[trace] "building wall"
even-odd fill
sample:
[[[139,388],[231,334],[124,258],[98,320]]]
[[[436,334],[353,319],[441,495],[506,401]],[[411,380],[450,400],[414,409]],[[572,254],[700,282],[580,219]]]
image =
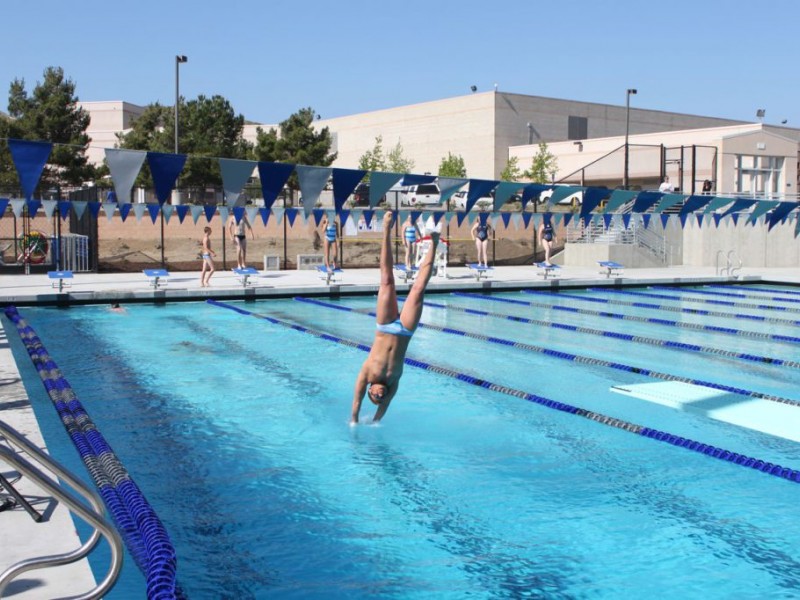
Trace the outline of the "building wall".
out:
[[[143,114],[145,108],[140,106],[121,101],[96,101],[94,102],[79,102],[80,107],[87,111],[90,116],[90,123],[87,132],[92,141],[86,154],[90,163],[98,165],[102,163],[105,157],[104,148],[114,148],[118,142],[116,134],[124,132],[131,128],[134,120]]]

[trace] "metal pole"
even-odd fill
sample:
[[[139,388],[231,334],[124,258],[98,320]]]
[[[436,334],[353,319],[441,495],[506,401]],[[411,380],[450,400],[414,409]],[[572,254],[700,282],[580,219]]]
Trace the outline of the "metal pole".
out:
[[[625,133],[624,156],[623,188],[627,190],[629,186],[629,126],[630,118],[629,120],[630,108],[630,96],[637,94],[637,90],[630,88],[626,90],[626,126]]]

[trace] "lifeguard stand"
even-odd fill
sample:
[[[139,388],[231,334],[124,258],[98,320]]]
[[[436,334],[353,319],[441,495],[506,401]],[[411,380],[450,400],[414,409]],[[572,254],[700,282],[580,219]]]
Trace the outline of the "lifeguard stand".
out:
[[[433,275],[447,278],[447,267],[449,243],[445,240],[440,238],[439,244],[437,247],[433,268]],[[416,252],[415,265],[419,267],[427,253],[431,243],[431,237],[427,236],[416,242]]]

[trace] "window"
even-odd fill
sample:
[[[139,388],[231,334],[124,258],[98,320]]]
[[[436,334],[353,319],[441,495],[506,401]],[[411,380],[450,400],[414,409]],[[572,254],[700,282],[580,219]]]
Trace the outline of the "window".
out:
[[[766,156],[736,155],[735,160],[736,182],[736,192],[749,194],[755,197],[764,197],[768,198],[778,196],[782,191],[782,174],[784,161],[784,157]]]
[[[584,117],[570,116],[568,118],[568,140],[585,140],[588,136],[588,118]]]

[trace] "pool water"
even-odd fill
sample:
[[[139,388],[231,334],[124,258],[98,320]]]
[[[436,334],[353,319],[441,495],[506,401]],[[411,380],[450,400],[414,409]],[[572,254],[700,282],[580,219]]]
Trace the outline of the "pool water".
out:
[[[798,484],[426,370],[407,366],[396,398],[381,425],[368,425],[371,405],[365,401],[361,426],[348,426],[354,379],[366,352],[206,303],[157,306],[131,305],[120,315],[102,307],[21,309],[93,418],[161,518],[177,547],[179,583],[191,598],[545,597],[550,598],[758,598],[800,596],[800,538],[797,534]],[[636,301],[610,292],[574,291],[551,296],[515,292],[482,297],[431,294],[408,356],[477,378],[796,469],[800,468],[800,443],[728,423],[710,410],[682,410],[611,392],[611,386],[648,384],[654,378],[604,365],[610,361],[694,381],[715,382],[800,402],[800,368],[663,347],[511,320],[509,316],[689,343],[800,362],[800,345],[756,337],[759,333],[798,336],[797,326],[611,304],[594,306],[584,298]],[[290,300],[232,303],[239,308],[364,344],[372,341],[374,298],[344,298],[319,304]],[[75,470],[84,471],[17,339],[14,351],[52,453]],[[533,302],[735,328],[745,334],[713,333],[519,304]],[[143,580],[129,565],[110,598],[141,597]],[[792,319],[781,311],[703,306],[713,311]],[[696,297],[680,291],[680,299],[640,299],[664,306],[699,308]],[[720,390],[713,406],[750,402],[754,399]],[[553,356],[535,347],[586,357],[584,362]],[[742,288],[754,298],[778,294]],[[108,564],[94,558],[98,574]]]

